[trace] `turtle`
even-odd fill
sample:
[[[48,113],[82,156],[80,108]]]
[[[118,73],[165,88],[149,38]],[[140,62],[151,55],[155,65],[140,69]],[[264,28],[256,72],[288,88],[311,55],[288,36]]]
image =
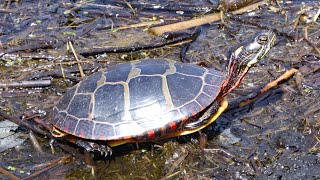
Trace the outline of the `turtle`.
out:
[[[274,43],[276,37],[274,32],[264,30],[239,45],[231,52],[224,72],[190,63],[185,63],[163,58],[153,58],[131,61],[111,66],[105,70],[94,73],[83,80],[66,92],[54,108],[51,115],[52,134],[56,137],[63,137],[89,151],[99,151],[106,154],[112,154],[112,147],[131,142],[144,142],[185,135],[198,131],[215,121],[228,106],[226,95],[239,85],[251,67],[264,57]]]

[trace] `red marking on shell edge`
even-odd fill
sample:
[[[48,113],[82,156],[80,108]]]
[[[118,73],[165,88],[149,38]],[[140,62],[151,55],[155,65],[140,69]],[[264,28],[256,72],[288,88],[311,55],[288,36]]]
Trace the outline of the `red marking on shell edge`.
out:
[[[184,117],[183,119],[182,117],[182,122],[183,122],[189,119],[188,117]]]
[[[177,124],[173,122],[170,122],[169,124],[171,131],[173,131],[177,128]]]
[[[64,129],[65,132],[69,132],[69,125],[66,125]]]
[[[147,133],[148,133],[148,137],[151,138],[155,138],[155,131],[151,130],[148,130]]]
[[[121,139],[132,139],[132,136],[125,136]]]
[[[168,128],[164,127],[161,127],[161,134],[166,134],[166,129]]]
[[[105,139],[105,137],[103,133],[100,134],[100,139]]]
[[[144,137],[146,135],[142,134],[138,134],[137,137]]]
[[[84,138],[85,138],[85,134],[83,129],[80,129],[80,132],[79,137]]]

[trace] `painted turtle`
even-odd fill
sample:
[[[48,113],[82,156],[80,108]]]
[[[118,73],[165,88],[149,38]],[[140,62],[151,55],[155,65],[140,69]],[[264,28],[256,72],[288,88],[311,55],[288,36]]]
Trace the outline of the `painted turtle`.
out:
[[[107,154],[111,152],[111,147],[130,142],[152,141],[164,138],[180,136],[195,132],[209,125],[226,109],[228,104],[225,96],[231,91],[238,86],[250,68],[268,52],[275,39],[275,34],[269,30],[258,34],[248,41],[242,44],[231,53],[225,73],[219,71],[198,66],[193,64],[181,63],[162,58],[154,59],[138,60],[120,64],[109,68],[105,71],[95,73],[76,85],[66,93],[54,108],[52,115],[53,135],[69,137],[67,139],[90,151],[97,150]]]

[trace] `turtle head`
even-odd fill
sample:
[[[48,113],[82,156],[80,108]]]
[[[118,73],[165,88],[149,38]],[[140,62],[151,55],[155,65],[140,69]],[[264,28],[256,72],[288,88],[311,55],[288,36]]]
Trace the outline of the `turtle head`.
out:
[[[276,38],[275,33],[271,31],[264,31],[255,35],[251,38],[243,43],[242,43],[231,53],[228,64],[226,68],[226,73],[227,77],[225,82],[223,86],[222,85],[223,90],[223,94],[225,95],[238,86],[250,68],[252,67],[264,57],[273,45]]]
[[[275,35],[276,34],[271,31],[265,31],[257,34],[247,41],[241,44],[232,54],[229,60],[229,65],[230,65],[234,64],[237,68],[233,70],[237,70],[239,72],[244,70],[248,70],[250,68],[260,60],[263,58],[273,45],[276,38],[275,39]]]

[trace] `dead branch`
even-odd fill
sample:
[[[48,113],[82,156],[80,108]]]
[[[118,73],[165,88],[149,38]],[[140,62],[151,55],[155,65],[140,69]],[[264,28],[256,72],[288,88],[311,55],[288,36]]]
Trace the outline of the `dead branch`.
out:
[[[43,87],[50,86],[52,84],[51,80],[35,80],[33,81],[20,81],[5,83],[0,83],[0,88],[26,88],[39,87]]]
[[[203,25],[209,23],[210,23],[221,20],[220,19],[220,13],[214,13],[216,14],[212,14],[197,18],[190,20],[185,21],[167,25],[155,27],[152,28],[148,31],[156,35],[161,35],[166,32],[176,31],[188,29],[194,27]],[[234,14],[241,14],[250,10],[252,10],[256,9],[260,6],[264,4],[265,4],[266,1],[264,0],[259,2],[245,7],[238,10],[231,12]]]
[[[194,39],[194,37],[198,35],[198,30],[196,30],[191,34],[180,37],[178,37],[172,40],[169,40],[165,42],[160,42],[152,44],[145,45],[141,44],[133,45],[135,46],[119,47],[110,47],[95,49],[87,51],[80,52],[80,55],[86,56],[90,56],[105,53],[116,53],[129,52],[133,52],[144,49],[150,49],[162,47],[167,45],[171,45],[176,43],[192,39]]]

